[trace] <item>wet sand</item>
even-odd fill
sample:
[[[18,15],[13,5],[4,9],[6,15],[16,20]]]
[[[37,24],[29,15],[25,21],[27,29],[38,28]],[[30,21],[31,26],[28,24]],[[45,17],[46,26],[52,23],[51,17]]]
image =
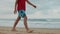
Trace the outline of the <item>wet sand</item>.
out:
[[[27,33],[25,29],[26,28],[18,28],[17,26],[16,30],[18,31],[11,31],[12,27],[0,27],[0,34],[60,34],[60,27],[59,29],[57,28],[29,28],[34,31],[31,33]]]

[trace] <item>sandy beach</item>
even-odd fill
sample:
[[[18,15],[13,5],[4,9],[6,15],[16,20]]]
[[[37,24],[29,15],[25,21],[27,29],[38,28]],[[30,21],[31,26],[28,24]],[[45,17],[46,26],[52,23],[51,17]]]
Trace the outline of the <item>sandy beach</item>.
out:
[[[0,34],[60,34],[60,29],[54,28],[29,28],[34,31],[31,33],[27,33],[25,29],[26,28],[18,28],[17,26],[16,30],[18,31],[11,31],[12,27],[0,27]]]

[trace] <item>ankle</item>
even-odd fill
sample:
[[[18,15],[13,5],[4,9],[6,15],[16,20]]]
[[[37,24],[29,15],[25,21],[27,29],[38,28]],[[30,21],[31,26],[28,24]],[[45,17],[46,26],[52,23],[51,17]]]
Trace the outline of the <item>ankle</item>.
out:
[[[27,32],[29,29],[26,29]]]

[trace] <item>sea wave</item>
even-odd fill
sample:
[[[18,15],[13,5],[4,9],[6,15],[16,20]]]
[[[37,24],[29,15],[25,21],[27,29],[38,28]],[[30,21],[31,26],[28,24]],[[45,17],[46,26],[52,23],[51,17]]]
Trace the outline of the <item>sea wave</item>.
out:
[[[28,21],[38,21],[49,22],[60,22],[60,19],[28,19]],[[12,21],[16,19],[14,19],[0,19],[0,21]],[[22,18],[21,21],[23,20]]]

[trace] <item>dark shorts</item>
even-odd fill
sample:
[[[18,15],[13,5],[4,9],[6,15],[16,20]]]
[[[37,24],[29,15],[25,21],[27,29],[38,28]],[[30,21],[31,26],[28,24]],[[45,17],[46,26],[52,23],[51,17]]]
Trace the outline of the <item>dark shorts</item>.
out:
[[[18,16],[22,17],[22,18],[26,16],[25,11],[23,10],[19,10],[18,12]]]

